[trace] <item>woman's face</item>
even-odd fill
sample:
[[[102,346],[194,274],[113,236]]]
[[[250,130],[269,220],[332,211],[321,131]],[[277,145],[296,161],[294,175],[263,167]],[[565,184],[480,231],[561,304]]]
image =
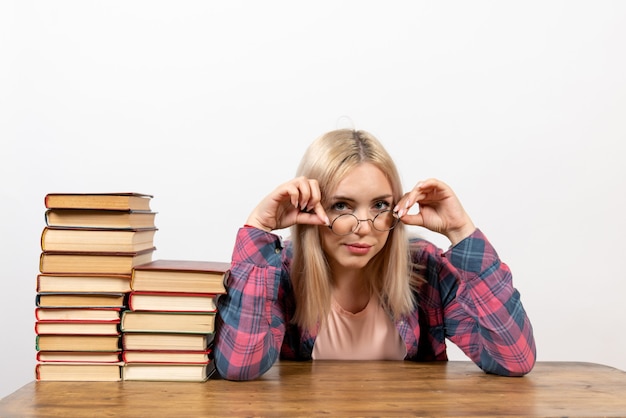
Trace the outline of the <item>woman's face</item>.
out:
[[[338,185],[331,195],[324,198],[329,202],[325,209],[331,222],[339,215],[349,213],[354,214],[360,221],[356,230],[348,235],[339,236],[328,227],[321,227],[321,236],[322,248],[326,255],[332,271],[336,275],[363,268],[384,246],[389,235],[389,231],[382,232],[373,228],[371,220],[381,211],[393,209],[394,205],[391,185],[382,171],[371,163],[364,163],[355,167]]]

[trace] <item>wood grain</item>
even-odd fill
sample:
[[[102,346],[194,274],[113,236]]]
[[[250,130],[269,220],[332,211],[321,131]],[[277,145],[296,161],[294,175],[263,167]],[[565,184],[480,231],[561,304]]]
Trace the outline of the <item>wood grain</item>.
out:
[[[529,375],[519,378],[509,378],[485,374],[470,362],[437,363],[316,361],[312,362],[279,362],[259,380],[245,382],[232,382],[216,378],[203,383],[140,382],[32,382],[0,401],[0,417],[152,417],[167,416],[186,417],[233,416],[544,416],[626,416],[626,373],[610,367],[591,363],[565,362],[539,362]]]

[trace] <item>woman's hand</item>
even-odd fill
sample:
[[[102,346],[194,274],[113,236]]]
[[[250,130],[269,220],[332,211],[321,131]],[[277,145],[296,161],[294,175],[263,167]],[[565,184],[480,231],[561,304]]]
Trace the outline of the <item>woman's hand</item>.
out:
[[[443,234],[450,240],[453,246],[474,232],[475,227],[469,216],[465,211],[457,197],[448,185],[436,179],[429,179],[418,183],[414,188],[403,196],[394,209],[402,222],[408,225],[422,226],[432,231]],[[419,206],[419,213],[409,214],[409,210],[416,202]]]
[[[329,225],[329,220],[321,204],[321,193],[317,180],[302,177],[298,177],[277,187],[273,192],[263,199],[250,215],[246,224],[269,232],[273,230],[286,228],[296,224]]]

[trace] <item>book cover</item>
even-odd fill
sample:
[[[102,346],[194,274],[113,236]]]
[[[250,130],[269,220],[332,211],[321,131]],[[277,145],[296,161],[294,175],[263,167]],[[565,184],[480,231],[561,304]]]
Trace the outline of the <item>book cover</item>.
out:
[[[52,307],[52,308],[37,307],[35,310],[35,319],[38,321],[108,321],[119,322],[121,315],[121,307],[111,308],[97,308],[89,307],[67,308]]]
[[[198,334],[176,333],[142,333],[138,332],[134,333],[128,333],[126,332],[122,334],[122,348],[125,350],[161,350],[204,351],[212,344],[214,338],[214,334]]]
[[[35,333],[39,335],[113,335],[120,336],[119,325],[120,320],[106,321],[87,321],[65,320],[63,321],[36,321],[35,326]]]
[[[203,382],[209,379],[215,371],[215,365],[213,361],[207,364],[149,364],[133,363],[127,364],[122,367],[122,379],[125,381],[167,381],[190,382]]]
[[[157,230],[156,228],[112,229],[108,229],[65,227],[48,227],[43,228],[40,240],[41,248],[44,252],[49,251],[72,252],[137,252],[153,248],[154,237]]]
[[[36,335],[35,345],[36,351],[104,351],[108,352],[113,351],[118,351],[120,348],[120,335],[56,335]]]
[[[36,282],[36,291],[40,293],[50,292],[54,292],[58,293],[63,292],[67,293],[82,292],[94,293],[98,292],[105,293],[128,293],[131,289],[131,274],[118,275],[114,274],[100,274],[96,273],[86,274],[68,274],[38,274]]]
[[[121,363],[121,351],[102,352],[90,351],[40,351],[36,353],[36,361],[41,362],[68,363]]]
[[[216,302],[217,295],[213,294],[192,293],[164,292],[130,291],[128,298],[128,308],[134,311],[138,311],[203,312],[213,312],[217,311]]]
[[[76,363],[40,363],[35,366],[35,375],[37,381],[121,381],[121,364],[102,364],[88,363],[84,364]]]
[[[55,227],[72,227],[95,228],[110,228],[114,229],[129,228],[144,228],[155,227],[156,212],[148,211],[99,210],[97,209],[88,210],[74,209],[51,209],[44,212],[46,226]]]
[[[136,291],[174,292],[189,293],[211,293],[216,294],[225,293],[225,280],[227,279],[231,263],[208,261],[176,260],[155,260],[135,267],[132,272],[131,288]]]
[[[123,351],[122,356],[124,363],[146,363],[169,364],[208,364],[211,360],[210,356],[211,352],[211,349],[201,351],[179,350],[127,350]]]
[[[163,312],[133,311],[127,310],[122,312],[121,319],[121,332],[135,332],[176,333],[195,333],[208,334],[214,332],[215,318],[215,313],[189,312]]]
[[[122,293],[64,293],[37,293],[35,300],[35,307],[56,308],[58,307],[91,308],[97,307],[102,308],[106,307],[111,308],[121,308],[126,307],[126,294]]]
[[[152,195],[132,192],[115,192],[113,193],[50,193],[45,196],[44,203],[46,208],[67,208],[90,209],[140,210],[150,210],[150,202],[153,197]]]
[[[42,252],[40,258],[40,272],[48,274],[75,273],[92,274],[90,273],[111,274],[131,274],[135,266],[151,262],[153,253],[157,249],[153,247],[149,249],[137,252],[87,252],[83,253],[75,252]]]

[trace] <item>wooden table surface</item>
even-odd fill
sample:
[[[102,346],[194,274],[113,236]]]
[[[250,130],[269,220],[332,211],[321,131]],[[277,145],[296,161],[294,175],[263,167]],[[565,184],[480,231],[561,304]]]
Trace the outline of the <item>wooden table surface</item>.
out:
[[[571,362],[539,362],[531,373],[522,378],[509,378],[485,374],[470,362],[426,363],[398,362],[352,362],[340,361],[284,362],[278,363],[260,379],[247,382],[232,382],[214,378],[204,383],[142,382],[31,382],[0,401],[0,417],[148,417],[261,416],[490,416],[626,416],[626,372],[600,364]]]

